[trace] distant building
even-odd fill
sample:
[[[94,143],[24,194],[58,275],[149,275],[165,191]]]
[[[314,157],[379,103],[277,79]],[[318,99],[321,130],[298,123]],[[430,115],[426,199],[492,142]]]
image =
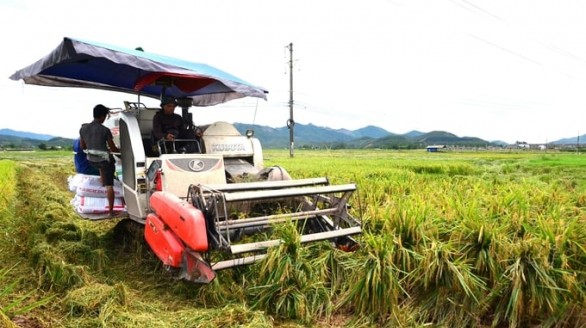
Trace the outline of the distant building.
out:
[[[531,145],[526,142],[516,142],[515,146],[518,148],[523,149],[530,149],[531,147]]]
[[[521,142],[517,141],[515,144],[509,145],[509,149],[531,150],[545,150],[547,149],[547,145],[541,144],[532,144],[525,142]]]
[[[426,147],[427,152],[437,152],[441,150],[441,149],[445,149],[447,147],[444,145],[430,145]]]

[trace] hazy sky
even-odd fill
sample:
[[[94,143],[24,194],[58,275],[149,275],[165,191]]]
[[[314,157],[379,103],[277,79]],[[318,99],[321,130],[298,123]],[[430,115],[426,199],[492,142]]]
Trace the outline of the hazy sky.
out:
[[[67,36],[133,48],[140,46],[146,51],[209,64],[269,90],[268,101],[252,99],[233,101],[217,108],[192,108],[196,125],[218,120],[282,127],[289,117],[289,43],[293,43],[294,119],[298,123],[354,130],[371,124],[394,133],[441,130],[464,136],[509,142],[521,141],[541,143],[586,133],[586,0],[362,0],[234,0],[136,1],[114,0],[87,1],[43,0],[0,0],[0,23],[2,47],[0,66],[0,88],[3,112],[0,127],[72,138],[76,137],[81,124],[92,120],[92,107],[99,102],[110,107],[121,107],[123,100],[137,101],[134,95],[101,91],[31,86],[8,78],[14,72],[36,61],[51,51]],[[142,98],[147,105],[157,107],[157,100]]]

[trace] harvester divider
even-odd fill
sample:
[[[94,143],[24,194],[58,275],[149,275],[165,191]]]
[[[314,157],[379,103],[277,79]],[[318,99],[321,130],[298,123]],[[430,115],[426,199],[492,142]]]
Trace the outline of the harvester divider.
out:
[[[356,235],[361,233],[361,227],[352,227],[348,228],[329,231],[316,233],[304,235],[300,236],[300,242],[303,243],[312,242],[331,239],[344,236]],[[234,245],[230,246],[230,250],[232,254],[237,254],[258,251],[277,246],[283,242],[279,239],[273,240]]]

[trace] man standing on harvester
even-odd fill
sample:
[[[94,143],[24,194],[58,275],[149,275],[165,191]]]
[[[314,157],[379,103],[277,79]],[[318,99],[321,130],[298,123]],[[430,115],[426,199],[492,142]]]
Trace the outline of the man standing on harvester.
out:
[[[109,216],[115,216],[113,209],[115,196],[113,187],[114,183],[115,165],[115,160],[111,152],[120,153],[119,148],[115,145],[111,131],[106,127],[103,124],[109,114],[109,109],[103,105],[99,104],[94,107],[93,112],[94,120],[87,124],[82,125],[80,132],[80,141],[81,147],[87,154],[87,158],[91,165],[95,166],[99,169],[102,185],[106,187],[109,206]]]

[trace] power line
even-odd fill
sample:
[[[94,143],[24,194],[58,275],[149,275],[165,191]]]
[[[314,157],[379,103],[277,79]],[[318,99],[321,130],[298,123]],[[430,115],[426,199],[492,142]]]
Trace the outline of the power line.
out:
[[[492,42],[469,33],[468,34],[468,35],[478,40],[488,44],[492,46],[502,50],[508,53],[523,59],[539,66],[543,66],[543,64],[537,61],[518,53],[504,47]]]

